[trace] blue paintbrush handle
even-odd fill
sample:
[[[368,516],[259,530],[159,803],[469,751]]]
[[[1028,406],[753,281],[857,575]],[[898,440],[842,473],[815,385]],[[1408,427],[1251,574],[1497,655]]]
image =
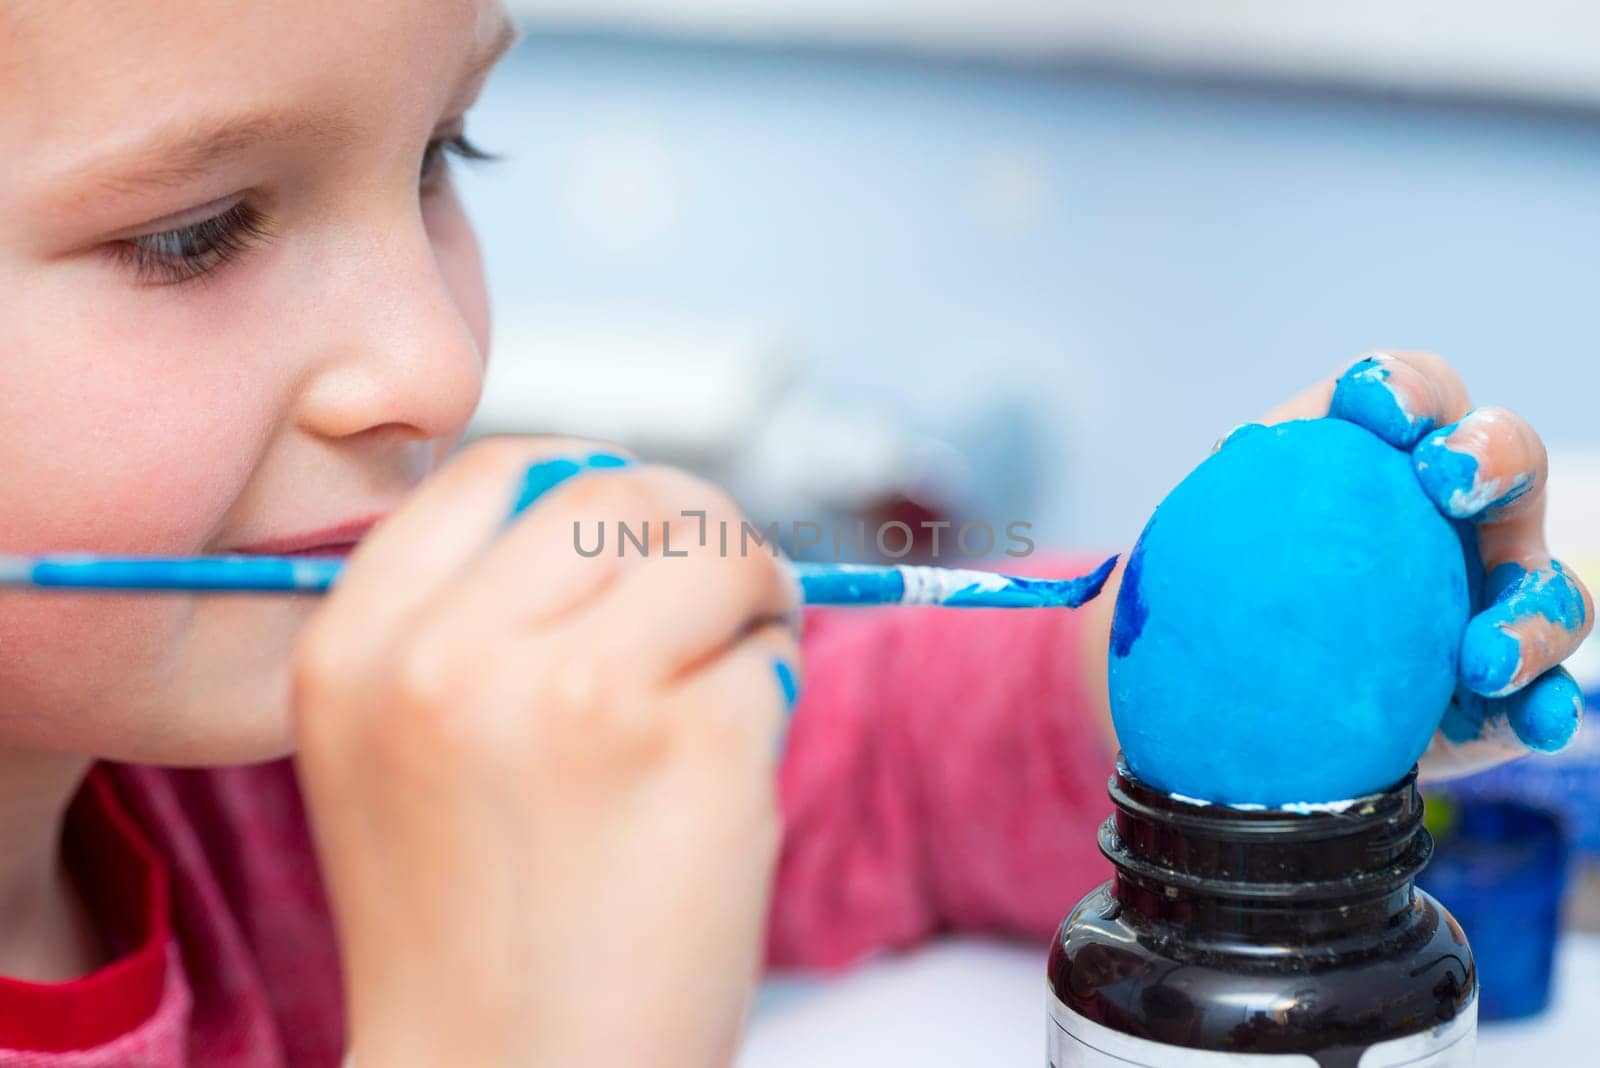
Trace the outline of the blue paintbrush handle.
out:
[[[801,584],[805,603],[813,605],[885,605],[1018,608],[1057,607],[1076,608],[1097,596],[1117,563],[1114,556],[1086,575],[1070,579],[1023,578],[982,571],[909,565],[881,566],[798,563],[791,565]]]
[[[59,555],[28,558],[0,556],[0,585],[50,589],[267,593],[323,593],[333,586],[344,566],[343,559],[302,557],[200,557],[178,558]],[[1021,578],[980,571],[919,566],[876,566],[797,563],[791,565],[800,585],[806,605],[913,605],[959,607],[1077,607],[1099,594],[1115,564],[1115,556],[1085,576],[1065,580]]]
[[[265,593],[322,593],[331,587],[345,564],[340,558],[241,556],[164,558],[160,557],[118,557],[66,554],[26,558],[0,558],[0,585],[63,589]]]

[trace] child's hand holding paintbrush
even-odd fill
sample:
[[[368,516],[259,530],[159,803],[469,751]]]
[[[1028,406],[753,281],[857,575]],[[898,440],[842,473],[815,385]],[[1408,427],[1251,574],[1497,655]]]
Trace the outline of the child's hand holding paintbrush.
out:
[[[303,638],[294,697],[300,770],[337,916],[350,998],[358,1064],[637,1064],[698,1066],[727,1062],[738,1038],[747,987],[759,970],[771,869],[779,839],[774,769],[782,728],[798,687],[794,589],[769,555],[720,560],[712,547],[678,558],[573,554],[572,521],[600,515],[633,521],[691,509],[738,522],[726,496],[679,471],[628,466],[608,457],[542,463],[528,442],[502,441],[475,446],[434,478],[367,540]],[[522,517],[505,528],[505,488],[523,480]],[[657,995],[616,1003],[618,984]]]

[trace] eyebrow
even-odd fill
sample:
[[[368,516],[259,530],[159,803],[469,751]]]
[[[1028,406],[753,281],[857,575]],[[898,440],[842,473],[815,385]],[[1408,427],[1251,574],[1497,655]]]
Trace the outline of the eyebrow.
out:
[[[179,185],[215,164],[263,144],[307,139],[326,147],[337,147],[351,143],[361,131],[357,124],[340,114],[310,116],[258,116],[207,121],[160,132],[134,148],[116,153],[112,158],[73,169],[77,175],[88,178],[89,187],[124,194]],[[487,44],[475,53],[464,69],[463,84],[470,84],[484,77],[521,38],[520,32],[503,11]]]
[[[328,115],[311,117],[257,116],[248,118],[213,120],[162,131],[138,145],[105,161],[90,164],[77,172],[88,176],[90,184],[107,192],[126,193],[177,185],[221,161],[262,144],[306,138],[331,147],[351,142],[359,130],[355,124],[340,116]]]

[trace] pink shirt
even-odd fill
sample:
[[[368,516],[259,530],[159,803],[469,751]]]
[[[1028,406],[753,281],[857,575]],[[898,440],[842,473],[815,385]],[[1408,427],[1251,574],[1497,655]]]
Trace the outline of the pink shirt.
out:
[[[1095,829],[1109,808],[1103,791],[1111,760],[1078,673],[1080,615],[1048,611],[820,610],[807,614],[807,689],[797,710],[780,779],[787,829],[769,932],[773,966],[837,967],[872,953],[912,946],[941,931],[989,932],[1044,942],[1071,906],[1109,872],[1095,845]],[[121,929],[126,955],[84,980],[50,985],[0,980],[0,1068],[126,1068],[336,1066],[343,1055],[343,1011],[334,936],[291,763],[199,771],[115,766],[90,776],[67,833],[99,844],[81,867],[98,920]]]

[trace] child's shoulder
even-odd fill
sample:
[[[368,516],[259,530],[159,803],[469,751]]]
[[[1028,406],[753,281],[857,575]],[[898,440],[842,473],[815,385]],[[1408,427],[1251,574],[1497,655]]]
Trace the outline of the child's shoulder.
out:
[[[290,1064],[336,1064],[343,1049],[342,1004],[335,932],[293,763],[285,759],[262,764],[210,769],[180,769],[114,764],[100,764],[91,775],[108,784],[161,867],[169,886],[172,926],[196,1009],[191,1018],[191,1043],[246,1032],[285,1049]]]

